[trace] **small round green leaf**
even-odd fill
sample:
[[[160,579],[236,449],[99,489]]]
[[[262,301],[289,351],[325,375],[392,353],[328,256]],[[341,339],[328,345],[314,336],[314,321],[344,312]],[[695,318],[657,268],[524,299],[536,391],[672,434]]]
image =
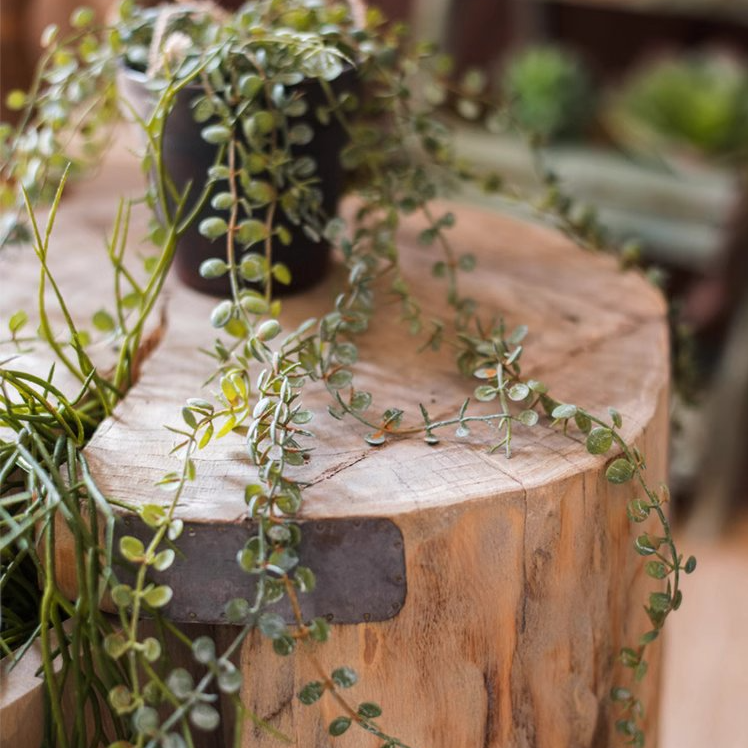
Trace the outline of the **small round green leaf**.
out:
[[[627,506],[627,515],[632,522],[642,522],[646,520],[651,510],[651,506],[645,499],[633,499]]]
[[[577,411],[574,418],[576,424],[580,431],[585,434],[589,433],[592,427],[592,422],[588,415],[581,411]]]
[[[8,323],[8,328],[13,336],[17,334],[25,325],[28,321],[28,315],[22,309],[12,315]]]
[[[142,560],[145,552],[144,544],[137,538],[130,536],[123,536],[120,540],[119,546],[122,556],[127,560],[133,562],[138,562]]]
[[[609,410],[609,414],[613,423],[616,428],[621,428],[622,424],[622,417],[620,413],[615,409],[611,407]]]
[[[263,257],[255,253],[244,255],[239,268],[240,273],[245,280],[252,282],[259,282],[264,278],[265,272],[265,261]]]
[[[290,285],[292,278],[291,273],[287,266],[277,262],[272,268],[272,273],[275,280],[283,285]]]
[[[152,565],[157,571],[163,571],[169,568],[173,563],[175,559],[175,551],[169,548],[158,553],[153,560]]]
[[[44,29],[40,38],[40,46],[44,49],[48,48],[55,40],[59,34],[59,27],[55,24],[49,24]]]
[[[167,537],[171,540],[174,541],[178,539],[182,533],[184,528],[184,524],[183,520],[179,519],[173,519],[170,523],[167,533]]]
[[[103,643],[105,652],[113,659],[117,659],[123,655],[130,648],[130,644],[122,632],[117,632],[106,636]]]
[[[639,555],[645,556],[655,554],[660,544],[656,542],[647,534],[643,534],[638,536],[634,543],[634,548]]]
[[[523,341],[529,333],[529,329],[527,325],[518,325],[511,333],[506,341],[512,345],[517,345]]]
[[[158,730],[159,724],[159,718],[158,713],[153,707],[145,706],[141,706],[135,712],[133,716],[133,726],[136,732],[148,735],[152,735]]]
[[[159,608],[168,604],[172,598],[173,592],[169,586],[165,585],[159,585],[147,591],[143,596],[144,601],[150,606],[154,608]]]
[[[534,393],[539,394],[543,394],[547,393],[548,389],[546,385],[540,381],[534,380],[528,380],[527,384]]]
[[[293,653],[295,646],[295,640],[290,636],[286,634],[286,635],[280,637],[273,640],[273,651],[280,656],[288,656]]]
[[[265,314],[268,310],[268,305],[265,299],[252,293],[244,292],[239,300],[242,308],[251,314]],[[243,277],[248,278],[242,273]]]
[[[632,694],[630,690],[626,688],[620,687],[616,687],[611,690],[611,700],[618,702],[623,702],[627,701],[632,698]]]
[[[217,679],[218,685],[220,690],[225,693],[235,693],[239,691],[243,682],[243,677],[241,671],[235,667],[231,666],[231,667],[220,672]]]
[[[233,195],[229,192],[220,192],[213,196],[211,200],[211,206],[217,210],[230,210],[234,203]]]
[[[155,662],[161,655],[161,644],[155,637],[147,637],[142,644],[142,650],[145,657],[149,662]]]
[[[476,266],[476,259],[474,255],[470,254],[464,254],[459,257],[458,261],[458,265],[461,270],[465,272],[470,272],[474,270]]]
[[[193,120],[198,123],[205,123],[213,117],[216,111],[214,102],[207,96],[203,96],[191,104],[193,109],[192,114]]]
[[[223,125],[211,125],[200,130],[202,139],[211,144],[218,144],[227,143],[231,138],[231,130],[227,127]]]
[[[609,465],[606,471],[606,477],[608,481],[614,484],[622,484],[630,480],[635,475],[635,467],[630,461],[624,458],[618,458]]]
[[[517,417],[517,420],[524,425],[530,427],[534,426],[538,423],[539,417],[537,412],[531,409],[527,409],[519,413]]]
[[[215,660],[216,656],[215,644],[213,639],[208,636],[202,636],[195,639],[192,644],[192,652],[195,659],[198,662],[206,665],[211,663]]]
[[[20,111],[26,104],[27,100],[27,96],[25,92],[21,90],[13,90],[6,96],[6,107],[12,111]]]
[[[287,633],[287,627],[283,618],[279,615],[275,613],[265,612],[259,617],[258,624],[258,628],[263,635],[271,639],[277,639],[283,636]]]
[[[314,416],[312,412],[308,410],[298,410],[294,415],[292,419],[293,423],[301,425],[308,423],[312,420]]]
[[[474,394],[477,400],[484,402],[491,401],[497,397],[497,390],[495,387],[488,385],[480,385],[474,390]]]
[[[255,74],[245,74],[239,80],[239,89],[242,95],[246,99],[252,99],[263,88],[264,83],[261,77]]]
[[[306,684],[299,693],[298,697],[301,702],[306,705],[311,705],[320,699],[324,692],[325,688],[321,682],[317,681],[313,681]]]
[[[109,702],[115,711],[119,714],[126,712],[129,708],[132,702],[132,695],[129,689],[123,685],[118,685],[111,689],[108,694],[108,698]]]
[[[370,406],[372,402],[372,397],[370,393],[365,391],[356,391],[351,396],[349,405],[354,411],[359,412],[367,410]]]
[[[268,111],[260,111],[255,113],[251,119],[251,126],[254,131],[261,134],[268,134],[274,129],[275,123],[275,119],[272,113]]]
[[[272,552],[268,560],[268,564],[285,572],[292,570],[298,563],[298,553],[292,548],[281,548]]]
[[[211,258],[202,262],[199,268],[199,273],[201,277],[208,279],[220,278],[228,272],[229,268],[226,262],[218,258]]]
[[[345,733],[351,725],[351,718],[343,716],[341,716],[332,721],[329,726],[329,734],[336,737]]]
[[[215,306],[211,313],[210,321],[212,326],[216,328],[221,328],[226,326],[231,319],[233,314],[233,305],[231,301],[227,299]]]
[[[317,616],[308,627],[310,636],[316,641],[320,642],[324,642],[329,639],[330,631],[329,625],[325,619]]]
[[[191,693],[194,686],[194,682],[190,673],[185,668],[175,668],[169,675],[166,680],[166,684],[170,691],[179,699],[186,699]]]
[[[226,234],[228,230],[228,225],[224,219],[217,217],[209,217],[201,221],[198,227],[198,230],[201,235],[211,240],[214,240]]]
[[[650,561],[645,566],[645,568],[647,575],[655,579],[664,579],[668,574],[667,566],[659,561]]]
[[[237,229],[237,238],[240,243],[247,245],[257,243],[264,240],[267,235],[267,228],[263,222],[255,219],[249,219],[240,223]]]
[[[76,29],[81,29],[91,24],[94,19],[94,13],[92,9],[87,7],[80,7],[73,11],[70,17],[70,25]]]
[[[248,601],[243,598],[234,598],[228,602],[225,609],[228,622],[235,624],[245,622],[251,611],[251,607]]]
[[[334,683],[341,688],[350,688],[359,680],[356,672],[352,668],[344,666],[333,671],[331,677]]]
[[[199,702],[192,707],[189,714],[190,720],[194,726],[201,730],[208,732],[216,729],[220,722],[220,716],[218,712],[212,705],[203,702]]]
[[[237,561],[239,565],[244,571],[249,573],[255,570],[256,555],[251,548],[246,547],[237,552]]]
[[[358,714],[365,719],[373,719],[382,715],[382,709],[378,704],[371,702],[364,702],[359,705]]]
[[[524,383],[518,382],[511,387],[508,392],[508,395],[511,400],[517,402],[521,401],[528,397],[530,393],[530,389],[528,385]]]
[[[106,310],[99,310],[92,316],[92,322],[95,328],[103,332],[112,332],[115,328],[115,322],[112,316]]]
[[[349,385],[352,380],[352,371],[345,369],[340,369],[327,377],[327,384],[334,389],[341,389]]]
[[[162,740],[162,748],[187,748],[187,744],[184,739],[179,733],[173,732],[166,734]]]
[[[552,410],[551,417],[558,420],[563,420],[573,418],[577,412],[577,406],[570,404],[559,404]]]
[[[132,588],[128,585],[124,584],[120,584],[111,589],[112,602],[119,607],[126,608],[132,604]]]
[[[245,191],[248,198],[255,204],[263,205],[269,203],[274,199],[276,192],[270,183],[259,180],[253,180],[247,187]]]
[[[668,611],[673,604],[673,601],[667,592],[655,592],[650,594],[649,599],[649,603],[652,610],[660,613]]]
[[[308,124],[300,123],[290,129],[288,135],[290,142],[297,145],[305,145],[311,142],[314,136],[314,131]]]
[[[613,433],[610,429],[603,427],[596,427],[591,430],[587,436],[586,445],[587,451],[591,454],[598,455],[605,454],[611,448],[613,441]]]
[[[165,509],[163,506],[155,504],[144,504],[140,510],[140,517],[146,525],[152,528],[159,527],[165,519],[166,514]]]
[[[316,586],[316,578],[312,570],[307,567],[300,566],[296,570],[294,578],[301,592],[305,593],[312,592]]]

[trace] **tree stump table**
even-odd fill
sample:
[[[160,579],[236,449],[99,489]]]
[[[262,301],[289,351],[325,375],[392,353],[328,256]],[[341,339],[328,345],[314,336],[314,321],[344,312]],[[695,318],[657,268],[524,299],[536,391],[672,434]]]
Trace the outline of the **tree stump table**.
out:
[[[305,614],[328,616],[334,635],[315,652],[326,671],[348,664],[360,674],[351,698],[382,704],[381,724],[412,748],[587,748],[614,745],[616,711],[609,699],[611,686],[629,683],[616,659],[620,647],[636,642],[647,626],[642,607],[651,585],[631,547],[635,534],[626,517],[626,503],[636,495],[631,485],[613,486],[603,477],[609,458],[588,455],[581,434],[564,435],[543,420],[532,429],[516,429],[512,458],[487,452],[488,432],[477,426],[466,440],[445,433],[436,447],[417,439],[393,440],[378,448],[366,445],[360,423],[329,417],[324,389],[311,386],[304,406],[314,411],[315,451],[297,476],[308,482],[303,510],[304,560],[318,573],[318,592],[302,596]],[[459,221],[449,234],[455,247],[477,255],[478,270],[463,276],[464,291],[481,303],[485,315],[529,325],[523,371],[548,385],[556,398],[602,414],[612,405],[624,415],[623,435],[647,456],[649,480],[655,485],[666,476],[668,437],[668,346],[664,304],[658,292],[636,273],[620,271],[613,259],[587,254],[546,228],[468,208],[451,206]],[[214,301],[173,283],[166,290],[162,329],[134,387],[94,436],[85,453],[102,493],[133,503],[164,503],[164,496],[153,484],[178,464],[169,455],[175,437],[163,425],[177,425],[185,398],[209,394],[212,360],[198,352],[216,338],[207,320]],[[240,435],[231,434],[196,454],[197,479],[189,485],[176,512],[187,524],[181,540],[187,556],[158,577],[174,587],[174,599],[166,611],[178,620],[209,626],[218,640],[229,641],[234,631],[225,622],[223,606],[230,598],[247,595],[251,584],[236,563],[236,554],[250,533],[242,491],[254,478]],[[434,419],[454,415],[476,384],[458,375],[450,351],[421,351],[399,321],[397,306],[385,304],[360,342],[360,362],[355,366],[356,386],[373,392],[375,407],[401,406],[415,423],[421,401]],[[303,651],[284,659],[274,654],[268,640],[251,635],[238,656],[246,677],[241,698],[250,709],[303,748],[320,748],[332,742],[326,726],[341,710],[331,698],[307,708],[295,698],[302,685],[319,677]],[[101,229],[113,211],[113,197],[123,180],[135,185],[134,167],[120,167],[79,188],[63,207],[52,252],[60,270],[98,261]],[[428,276],[435,255],[416,241],[421,224],[409,219],[399,236],[405,273],[428,318],[445,314],[443,283]],[[327,282],[307,294],[285,300],[281,319],[286,327],[327,312],[344,276],[336,267]],[[655,647],[648,677],[639,689],[647,710],[648,746],[656,743],[658,667]],[[368,748],[382,742],[352,729],[334,742],[342,748]],[[245,748],[273,745],[276,740],[248,722],[243,737]],[[94,278],[90,298],[80,300],[84,311],[99,308],[107,298]],[[19,278],[33,258],[10,255],[0,262]],[[71,271],[59,279],[64,289],[85,281]],[[2,314],[17,308],[16,300],[3,300]],[[134,241],[145,219],[138,215],[132,235]],[[138,533],[132,523],[119,532]]]

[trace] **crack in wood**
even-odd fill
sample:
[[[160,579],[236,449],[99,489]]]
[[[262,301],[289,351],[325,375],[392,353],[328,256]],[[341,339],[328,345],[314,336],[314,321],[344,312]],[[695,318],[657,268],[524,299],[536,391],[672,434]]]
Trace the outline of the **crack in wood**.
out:
[[[550,359],[542,361],[535,365],[528,365],[525,373],[531,374],[535,377],[542,376],[544,372],[552,371],[558,368],[560,363],[565,363],[579,356],[596,352],[602,345],[608,342],[614,337],[628,337],[638,332],[645,325],[663,321],[661,316],[652,315],[633,318],[634,321],[621,324],[612,330],[595,338],[581,342],[577,345],[565,350],[561,354]]]
[[[307,483],[307,487],[315,486],[334,477],[345,470],[363,461],[369,456],[370,450],[366,450],[358,454],[353,458],[342,464],[336,465],[329,468],[324,471],[315,479]],[[371,449],[375,449],[373,446]]]

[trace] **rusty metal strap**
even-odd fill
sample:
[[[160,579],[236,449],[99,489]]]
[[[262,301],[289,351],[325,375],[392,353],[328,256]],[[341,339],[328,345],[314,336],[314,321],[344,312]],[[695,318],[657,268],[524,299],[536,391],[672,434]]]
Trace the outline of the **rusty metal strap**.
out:
[[[321,616],[333,623],[351,624],[392,619],[404,605],[406,594],[406,574],[403,538],[399,528],[389,519],[359,518],[301,522],[302,540],[298,549],[301,562],[313,570],[318,583],[312,593],[299,595],[305,619]],[[251,523],[224,525],[201,523],[185,523],[184,531],[176,543],[177,557],[170,569],[153,573],[152,581],[172,587],[175,596],[163,612],[172,620],[214,624],[227,623],[224,608],[229,599],[242,597],[253,600],[256,577],[243,571],[237,562],[237,553],[255,533]],[[114,548],[119,548],[119,537],[132,534],[147,543],[153,533],[139,518],[126,517],[117,523]],[[273,608],[291,622],[293,618],[289,607],[284,600]],[[119,566],[118,575],[126,582],[131,576],[131,572]]]

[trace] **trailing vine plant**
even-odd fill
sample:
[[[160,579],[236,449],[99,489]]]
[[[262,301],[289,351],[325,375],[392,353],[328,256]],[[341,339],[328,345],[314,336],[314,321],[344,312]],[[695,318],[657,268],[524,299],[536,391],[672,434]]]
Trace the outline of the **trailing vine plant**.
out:
[[[307,644],[326,641],[331,632],[325,619],[305,620],[298,600],[317,583],[298,553],[303,486],[294,471],[309,459],[313,435],[303,397],[308,383],[321,382],[330,395],[329,415],[361,422],[363,437],[373,448],[391,439],[419,436],[435,446],[445,428],[464,438],[480,427],[489,434],[490,448],[511,456],[513,433],[547,418],[594,455],[614,454],[605,474],[610,483],[637,482],[642,494],[626,507],[632,523],[655,517],[661,530],[640,535],[634,543],[649,576],[664,583],[645,606],[652,627],[619,655],[637,682],[647,674],[647,650],[682,600],[681,577],[696,567],[677,550],[666,512],[667,489],[649,485],[644,456],[621,436],[622,418],[613,408],[606,417],[555,399],[543,383],[522,376],[524,326],[508,332],[501,320],[482,320],[476,302],[462,294],[459,274],[473,270],[476,258],[453,247],[448,233],[456,218],[433,207],[433,199],[456,182],[469,181],[517,199],[500,178],[460,162],[438,108],[453,95],[463,116],[493,121],[502,114],[483,95],[483,83],[473,74],[457,85],[449,82],[444,60],[427,45],[407,47],[401,27],[387,27],[378,11],[368,11],[365,24],[355,23],[348,6],[301,0],[260,0],[230,16],[204,3],[151,11],[124,0],[117,23],[97,29],[88,10],[75,13],[73,36],[62,40],[54,29],[45,34],[46,51],[30,94],[12,93],[11,102],[23,110],[20,127],[0,129],[3,206],[11,209],[4,236],[22,237],[21,204],[30,218],[31,240],[40,262],[39,335],[23,335],[30,316],[23,310],[10,317],[8,342],[19,352],[45,344],[80,389],[71,397],[55,384],[55,368],[46,379],[13,368],[13,358],[2,362],[0,372],[0,501],[4,651],[16,661],[38,636],[41,642],[50,713],[48,744],[62,747],[96,745],[178,748],[193,745],[192,729],[215,730],[219,723],[216,688],[235,706],[237,746],[246,720],[285,738],[240,702],[242,675],[230,659],[250,633],[259,629],[281,657],[300,649],[319,673],[297,696],[306,705],[329,695],[340,709],[328,728],[333,737],[355,727],[377,736],[384,748],[407,747],[380,725],[381,708],[373,702],[357,703],[346,695],[358,676],[344,664],[328,674]],[[224,334],[213,349],[215,399],[190,398],[174,431],[179,465],[159,482],[171,495],[166,503],[132,507],[100,493],[81,449],[137,378],[140,352],[177,244],[209,203],[214,213],[200,220],[199,232],[220,244],[199,270],[205,278],[229,277],[231,295],[216,304],[209,322]],[[161,251],[138,272],[125,259],[131,205],[120,204],[107,249],[115,279],[114,309],[97,312],[93,325],[117,346],[116,364],[107,372],[94,362],[96,346],[76,323],[46,261],[69,166],[105,145],[109,124],[120,117],[119,105],[138,122],[145,137],[143,165],[151,180],[145,199],[157,217],[151,237]],[[172,564],[183,523],[173,513],[188,483],[196,479],[195,453],[234,430],[245,431],[248,472],[245,499],[255,533],[237,553],[237,564],[257,581],[253,598],[227,601],[227,620],[237,625],[236,637],[222,653],[207,636],[193,640],[160,613],[174,593],[157,576]],[[381,406],[354,383],[357,343],[376,313],[375,297],[381,291],[398,302],[404,325],[428,347],[451,346],[461,373],[479,380],[472,397],[498,406],[491,414],[475,413],[468,397],[450,418],[434,420],[422,404],[417,425],[407,425],[400,405]],[[335,243],[346,267],[348,280],[329,314],[284,331],[275,289],[291,280],[288,268],[273,259],[274,240],[286,243],[297,228]],[[293,153],[314,135],[301,118],[309,107],[297,84],[308,78],[316,80],[326,100],[313,114],[321,124],[337,119],[349,140],[340,156],[361,204],[352,223],[323,214],[314,160]],[[216,159],[194,204],[172,181],[164,164],[163,128],[178,96],[189,95],[204,140],[216,147]],[[396,234],[403,217],[419,212],[427,223],[419,241],[438,250],[432,273],[444,287],[449,317],[426,320],[400,266]],[[540,212],[584,245],[600,246],[601,235],[593,216],[575,206],[540,165],[548,190]],[[144,118],[119,101],[113,80],[121,63],[149,71],[153,112]],[[71,534],[76,559],[77,601],[70,603],[55,574],[55,538],[60,520]],[[622,712],[617,726],[626,743],[641,747],[643,707],[632,685],[612,692]],[[115,511],[134,513],[152,530],[147,542],[127,534],[113,547]],[[185,668],[172,668],[164,646],[167,636],[189,649],[204,673],[197,683]],[[45,298],[48,285],[67,323],[67,340],[51,327]],[[40,231],[33,205],[58,183],[45,232]],[[61,713],[60,694],[73,683],[77,696],[72,728]],[[336,93],[331,82],[354,67],[359,87]],[[291,624],[267,607],[285,597],[294,613]],[[36,611],[25,609],[13,589],[32,590]],[[99,610],[106,596],[117,609],[117,626]],[[130,565],[123,575],[117,556]]]

